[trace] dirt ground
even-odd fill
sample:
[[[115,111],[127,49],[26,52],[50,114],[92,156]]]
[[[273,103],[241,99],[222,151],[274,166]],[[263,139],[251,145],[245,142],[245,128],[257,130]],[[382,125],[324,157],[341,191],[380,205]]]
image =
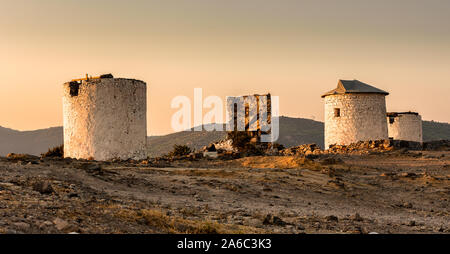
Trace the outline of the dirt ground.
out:
[[[450,152],[415,152],[397,151],[385,154],[371,155],[343,155],[310,159],[285,156],[250,157],[228,161],[203,159],[195,161],[181,160],[173,162],[102,162],[20,156],[0,159],[0,233],[365,233],[450,233]]]

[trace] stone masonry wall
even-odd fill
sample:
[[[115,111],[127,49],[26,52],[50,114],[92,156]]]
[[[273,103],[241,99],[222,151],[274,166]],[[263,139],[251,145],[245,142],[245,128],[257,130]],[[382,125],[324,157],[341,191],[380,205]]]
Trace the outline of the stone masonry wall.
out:
[[[386,106],[385,95],[379,94],[354,94],[348,94],[330,95],[325,97],[325,148],[328,149],[330,145],[336,144],[339,145],[348,145],[359,141],[378,140],[388,139],[388,133],[386,119]],[[335,117],[335,109],[340,109],[340,117]]]
[[[422,120],[421,116],[417,114],[405,113],[402,113],[387,117],[389,137],[395,140],[403,140],[408,141],[423,142],[422,129]]]
[[[271,97],[270,93],[265,95],[254,95],[235,97],[227,97],[227,116],[229,120],[229,125],[235,127],[231,130],[245,131],[253,133],[259,137],[261,134],[270,133],[271,127]]]
[[[137,80],[116,78],[86,80],[77,86],[70,82],[64,84],[63,89],[64,148],[64,156],[73,158],[84,159],[106,160],[115,158],[126,159],[130,158],[141,159],[146,157],[147,124],[146,119],[146,83]]]

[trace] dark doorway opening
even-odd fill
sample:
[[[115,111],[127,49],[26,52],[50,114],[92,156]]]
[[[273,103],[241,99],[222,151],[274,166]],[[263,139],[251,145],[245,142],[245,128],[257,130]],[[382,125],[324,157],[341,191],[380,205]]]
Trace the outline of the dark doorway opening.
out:
[[[78,96],[79,92],[79,89],[80,83],[76,82],[70,82],[69,86],[70,90],[70,94],[72,97],[77,96]]]

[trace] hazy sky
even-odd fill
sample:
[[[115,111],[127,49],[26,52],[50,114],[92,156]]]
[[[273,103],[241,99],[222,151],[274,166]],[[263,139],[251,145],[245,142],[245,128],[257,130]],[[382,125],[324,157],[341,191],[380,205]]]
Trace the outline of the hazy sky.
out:
[[[165,1],[71,0],[0,0],[0,126],[23,130],[28,130],[62,125],[62,83],[88,74],[95,75],[111,72],[114,76],[141,79],[148,83],[148,135],[171,133],[170,120],[176,109],[169,108],[172,98],[178,95],[193,96],[194,87],[202,87],[204,96],[217,95],[224,98],[228,95],[239,95],[270,92],[280,97],[280,115],[323,120],[323,102],[319,95],[336,87],[338,79],[358,79],[390,92],[387,101],[388,111],[419,111],[426,120],[450,122],[450,0],[384,0],[372,1],[354,0],[316,1],[215,0]]]

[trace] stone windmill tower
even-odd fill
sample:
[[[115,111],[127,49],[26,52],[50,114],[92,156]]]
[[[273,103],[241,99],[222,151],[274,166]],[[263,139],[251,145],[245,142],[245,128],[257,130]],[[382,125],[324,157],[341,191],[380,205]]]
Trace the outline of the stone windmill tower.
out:
[[[101,160],[106,160],[115,158],[126,159],[132,158],[141,159],[146,157],[147,126],[146,121],[146,82],[132,79],[115,78],[110,74],[94,78],[90,77],[70,81],[64,84],[63,89],[64,148],[64,157]]]
[[[392,112],[387,114],[388,128],[389,138],[396,140],[400,140],[417,142],[422,143],[423,141],[422,118],[420,114],[416,112]]]
[[[385,96],[389,93],[364,83],[357,80],[339,80],[337,88],[324,94],[322,97],[325,101],[325,148],[328,149],[330,145],[336,144],[341,145],[346,145],[360,141],[388,139],[388,133],[386,117],[386,103]]]

